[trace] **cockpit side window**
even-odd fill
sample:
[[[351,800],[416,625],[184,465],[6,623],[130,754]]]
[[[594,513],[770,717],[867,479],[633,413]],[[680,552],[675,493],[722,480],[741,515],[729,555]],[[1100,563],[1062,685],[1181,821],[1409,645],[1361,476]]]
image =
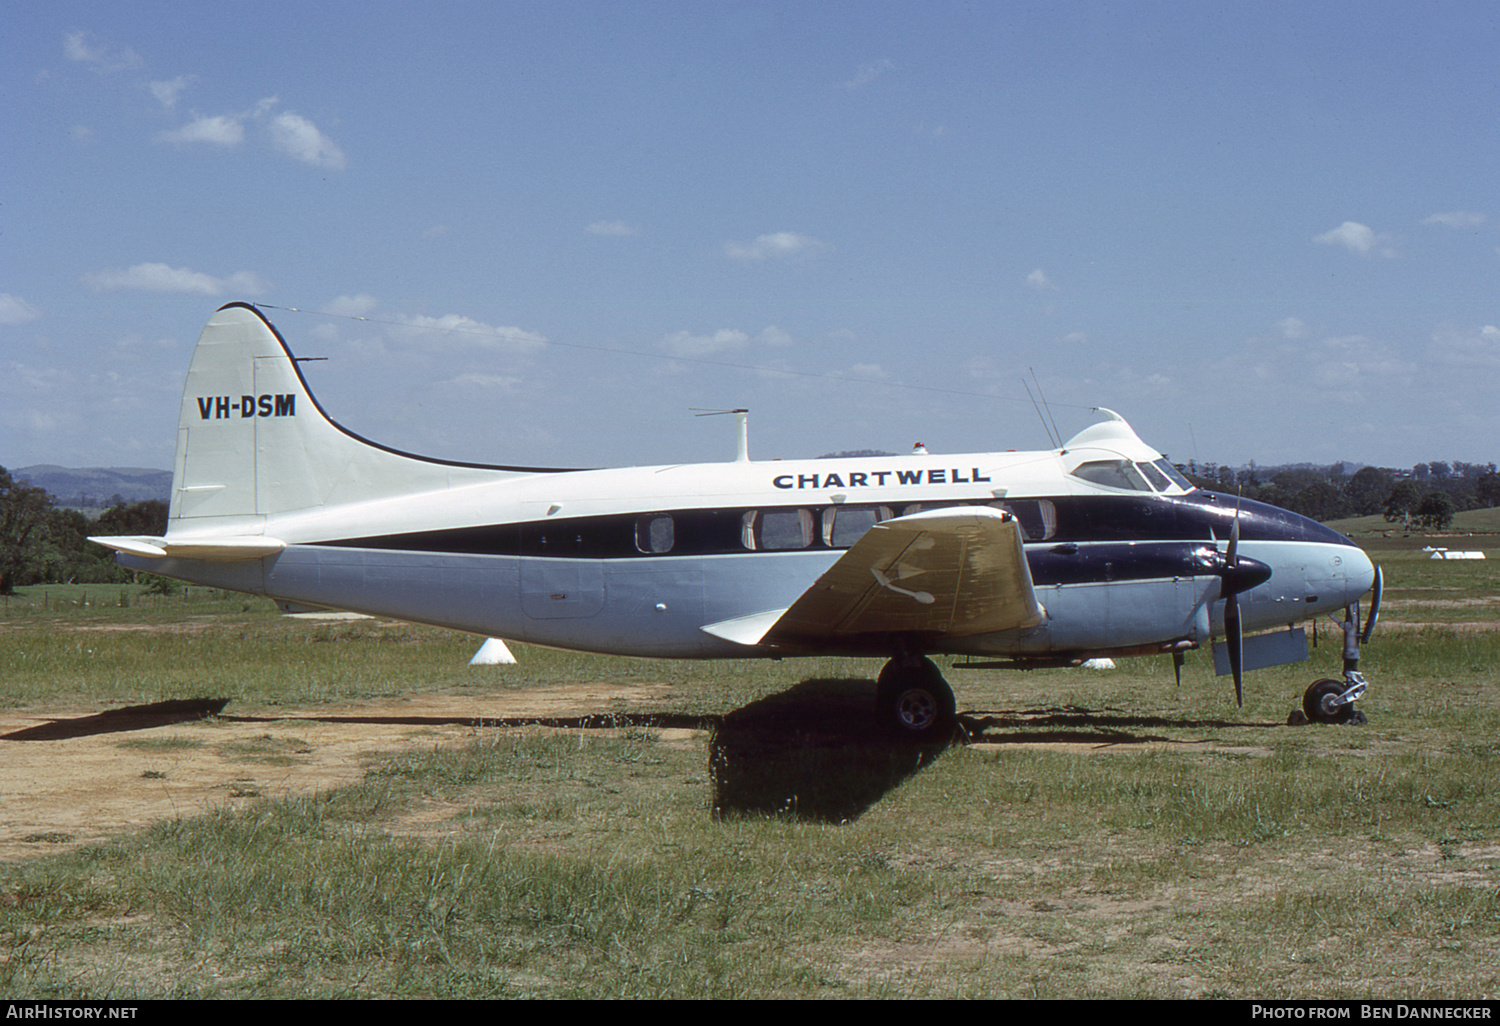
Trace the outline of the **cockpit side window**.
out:
[[[1140,463],[1135,466],[1142,472],[1157,492],[1170,490],[1171,482],[1157,467],[1150,463]]]
[[[1151,486],[1132,461],[1125,459],[1090,461],[1081,464],[1072,471],[1075,476],[1092,483],[1114,488],[1146,492],[1152,492]]]
[[[1165,457],[1154,462],[1154,466],[1158,468],[1168,479],[1185,491],[1193,491],[1194,487]]]

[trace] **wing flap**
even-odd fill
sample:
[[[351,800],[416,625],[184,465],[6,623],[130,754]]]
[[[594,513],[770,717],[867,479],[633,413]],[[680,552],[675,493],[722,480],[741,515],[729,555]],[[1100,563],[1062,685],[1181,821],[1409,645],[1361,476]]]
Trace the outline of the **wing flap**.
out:
[[[1034,626],[1047,616],[1036,598],[1017,523],[1009,514],[983,506],[930,510],[874,525],[773,623],[760,639],[761,644],[808,644],[838,636],[878,633],[919,633],[956,638]]]

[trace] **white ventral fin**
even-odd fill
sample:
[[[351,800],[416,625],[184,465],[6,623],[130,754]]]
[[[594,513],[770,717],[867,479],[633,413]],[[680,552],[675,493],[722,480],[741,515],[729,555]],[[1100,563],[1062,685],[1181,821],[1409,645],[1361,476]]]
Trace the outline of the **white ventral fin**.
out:
[[[261,536],[248,536],[214,539],[175,540],[156,536],[92,536],[88,540],[118,551],[147,558],[183,558],[215,562],[254,559],[277,554],[285,548],[285,543],[277,539]]]
[[[699,628],[706,633],[736,643],[749,646],[757,645],[776,622],[787,610],[777,609],[731,619],[704,626]]]

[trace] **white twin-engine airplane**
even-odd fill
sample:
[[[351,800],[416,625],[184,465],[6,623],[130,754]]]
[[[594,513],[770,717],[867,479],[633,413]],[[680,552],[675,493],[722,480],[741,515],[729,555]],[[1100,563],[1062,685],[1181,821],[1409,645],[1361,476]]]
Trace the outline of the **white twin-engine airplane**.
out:
[[[1374,625],[1381,576],[1364,552],[1342,534],[1280,508],[1196,489],[1113,412],[1054,451],[750,461],[742,427],[738,457],[732,462],[595,470],[486,466],[413,456],[367,441],[336,424],[318,405],[280,334],[254,306],[233,302],[217,311],[201,333],[188,373],[178,428],[169,524],[165,537],[99,537],[125,567],[272,598],[288,609],[327,608],[384,616],[550,647],[635,656],[705,659],[839,654],[887,657],[877,685],[882,714],[905,736],[924,738],[952,730],[955,700],[930,654],[968,656],[968,666],[1059,667],[1098,657],[1174,653],[1180,675],[1182,653],[1219,637],[1220,674],[1252,669],[1308,658],[1300,621],[1345,609],[1345,676],[1309,687],[1303,705],[1310,720],[1344,722],[1365,685],[1357,670],[1358,646]],[[1357,601],[1374,587],[1371,615],[1360,633]]]

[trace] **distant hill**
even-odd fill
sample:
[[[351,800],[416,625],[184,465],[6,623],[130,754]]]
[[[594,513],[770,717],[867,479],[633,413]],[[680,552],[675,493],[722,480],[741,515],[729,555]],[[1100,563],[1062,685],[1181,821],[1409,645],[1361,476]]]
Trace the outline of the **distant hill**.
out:
[[[68,468],[52,465],[37,465],[29,467],[12,468],[10,472],[15,479],[25,481],[50,493],[60,506],[97,509],[110,506],[116,497],[126,502],[152,500],[169,501],[172,477],[171,471],[140,468]]]
[[[1425,532],[1413,526],[1407,533],[1399,522],[1387,522],[1380,514],[1329,521],[1328,526],[1354,538],[1370,535],[1430,534],[1437,536],[1468,534],[1500,534],[1500,507],[1456,512],[1452,525],[1440,532]]]

